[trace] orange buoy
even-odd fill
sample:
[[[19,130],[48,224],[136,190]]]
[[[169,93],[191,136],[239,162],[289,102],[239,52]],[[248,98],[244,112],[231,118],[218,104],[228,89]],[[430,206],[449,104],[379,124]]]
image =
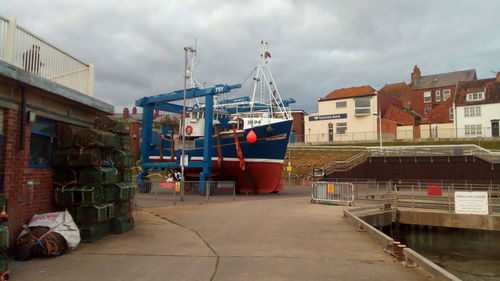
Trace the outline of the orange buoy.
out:
[[[252,130],[250,130],[249,133],[248,133],[246,138],[249,143],[255,143],[257,141],[257,137],[254,131]]]

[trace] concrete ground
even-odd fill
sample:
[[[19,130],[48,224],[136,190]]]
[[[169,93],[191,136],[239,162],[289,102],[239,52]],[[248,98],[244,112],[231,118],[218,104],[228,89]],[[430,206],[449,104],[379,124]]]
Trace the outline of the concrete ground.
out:
[[[356,231],[341,214],[344,207],[310,204],[307,196],[292,192],[288,194],[255,195],[205,204],[189,204],[141,210],[136,213],[136,228],[128,233],[109,236],[94,243],[83,244],[73,253],[54,258],[36,258],[26,262],[13,262],[9,264],[12,280],[107,280],[216,280],[220,281],[255,280],[425,280],[432,279],[420,269],[407,268],[382,251],[365,233]]]

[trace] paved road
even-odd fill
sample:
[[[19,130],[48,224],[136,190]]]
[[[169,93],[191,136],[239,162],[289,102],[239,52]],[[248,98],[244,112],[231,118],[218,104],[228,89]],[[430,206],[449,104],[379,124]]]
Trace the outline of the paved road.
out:
[[[95,243],[82,245],[75,253],[49,259],[36,259],[26,262],[15,262],[10,265],[13,280],[206,280],[228,281],[243,280],[385,280],[429,280],[428,276],[419,269],[406,268],[382,251],[365,233],[357,232],[342,216],[342,207],[311,204],[306,196],[254,196],[244,200],[195,205],[188,205],[142,210],[136,214],[137,227],[129,233],[109,236]]]

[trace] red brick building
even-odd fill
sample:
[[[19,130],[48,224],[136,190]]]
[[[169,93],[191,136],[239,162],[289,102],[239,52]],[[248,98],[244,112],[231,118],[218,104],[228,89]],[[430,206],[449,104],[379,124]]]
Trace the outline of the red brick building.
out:
[[[125,107],[122,114],[116,114],[112,117],[116,118],[121,119],[128,121],[130,128],[130,132],[129,134],[131,143],[130,144],[130,150],[136,157],[138,159],[140,155],[140,132],[142,124],[142,114],[138,114],[136,107],[133,106],[131,114],[127,107]],[[159,114],[158,111],[155,111],[155,117]]]
[[[15,241],[23,225],[27,223],[34,214],[54,211],[53,198],[53,180],[52,153],[55,148],[55,139],[57,128],[64,123],[74,129],[92,126],[95,117],[109,114],[113,112],[113,106],[81,93],[70,89],[4,62],[0,60],[0,190],[7,198],[9,218],[9,226],[11,242]]]
[[[410,109],[422,117],[422,122],[431,124],[442,123],[454,123],[450,118],[449,110],[452,106],[457,84],[460,81],[468,81],[477,80],[475,69],[423,76],[418,66],[415,66],[411,74],[410,93]]]
[[[404,82],[400,82],[402,83],[386,84],[377,92],[381,94],[392,98],[397,100],[401,102],[401,106],[407,108],[409,108],[410,100],[410,87]]]
[[[298,142],[304,142],[305,140],[304,133],[305,135],[305,129],[304,118],[307,114],[305,111],[301,110],[292,110],[291,113],[293,119],[292,130],[292,134],[294,134],[295,138],[295,139],[291,141]]]

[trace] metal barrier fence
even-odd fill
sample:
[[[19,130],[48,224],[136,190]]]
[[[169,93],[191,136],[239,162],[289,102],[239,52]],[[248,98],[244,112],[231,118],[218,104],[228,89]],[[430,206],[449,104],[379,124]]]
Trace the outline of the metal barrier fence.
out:
[[[335,183],[331,182],[314,182],[312,186],[311,199],[311,203],[317,203],[324,202],[337,203],[344,204],[352,206],[355,198],[355,192],[353,183],[339,182]]]
[[[93,96],[94,66],[78,59],[24,28],[17,25],[15,19],[7,19],[0,16],[0,59],[30,72],[90,96]]]
[[[414,180],[384,181],[353,179],[330,179],[327,181],[313,183],[313,189],[311,197],[311,201],[318,202],[336,199],[340,196],[337,192],[328,192],[328,184],[332,184],[336,187],[341,184],[348,184],[352,185],[352,200],[342,199],[345,201],[366,201],[373,202],[380,204],[390,203],[397,207],[409,208],[432,209],[452,212],[456,212],[455,192],[466,192],[477,191],[482,192],[487,195],[488,214],[500,214],[500,183],[489,182],[469,181],[431,180]],[[347,194],[351,197],[351,192]]]
[[[190,181],[178,182],[162,180],[143,180],[141,181],[135,181],[137,188],[137,194],[135,200],[135,204],[140,208],[171,206],[183,201],[194,202],[208,202],[212,196],[220,196],[224,195],[231,196],[231,200],[235,200],[235,182],[231,181],[207,181],[203,182],[195,181]]]
[[[396,207],[419,208],[445,210],[449,212],[456,212],[456,203],[455,192],[481,192],[487,196],[487,214],[495,214],[500,213],[500,184],[482,184],[452,183],[429,182],[427,183],[417,182],[415,183],[394,184],[394,194],[393,192],[394,203]]]

